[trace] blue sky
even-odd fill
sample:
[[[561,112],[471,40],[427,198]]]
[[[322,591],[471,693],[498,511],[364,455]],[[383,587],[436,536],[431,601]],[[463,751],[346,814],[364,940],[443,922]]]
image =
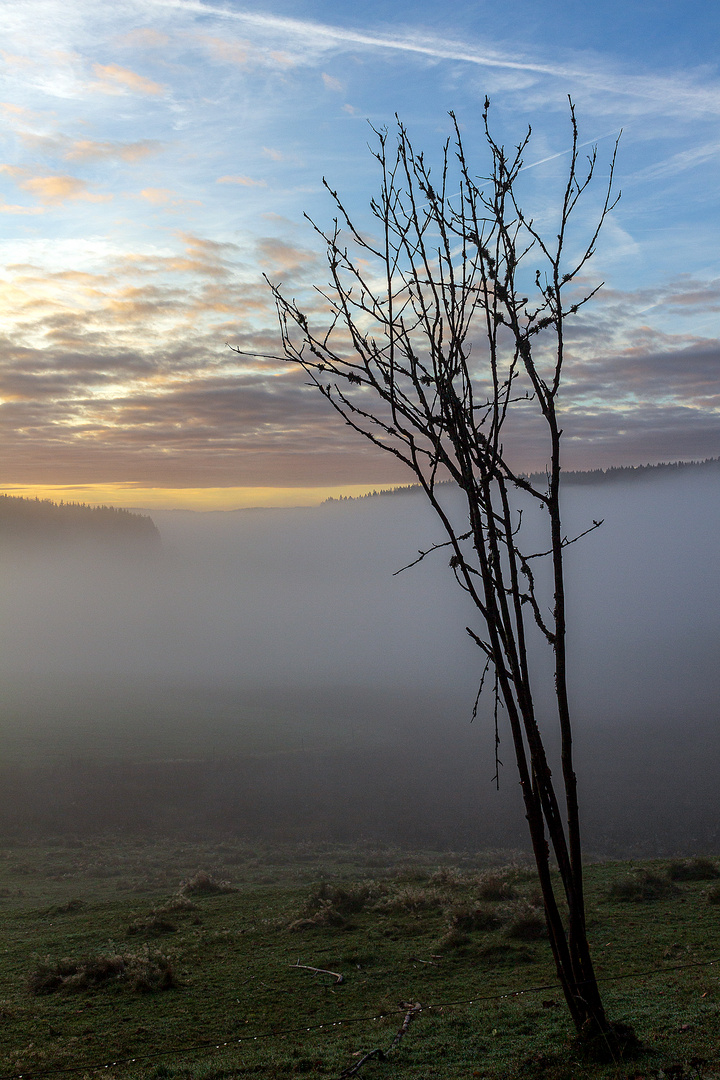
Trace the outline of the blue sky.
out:
[[[305,500],[407,480],[390,459],[359,444],[303,385],[303,376],[284,365],[243,361],[226,349],[227,341],[268,352],[277,347],[274,313],[261,273],[298,291],[324,279],[323,257],[302,212],[327,223],[333,212],[320,182],[325,175],[362,221],[376,181],[368,123],[391,126],[396,112],[432,160],[449,132],[448,110],[455,110],[479,173],[483,168],[480,114],[487,93],[497,138],[512,144],[532,125],[521,196],[539,220],[550,214],[568,160],[568,94],[575,100],[583,141],[597,141],[601,178],[621,128],[617,176],[623,198],[608,223],[589,274],[606,287],[577,323],[566,387],[567,467],[580,468],[715,456],[720,453],[720,185],[720,77],[717,60],[720,8],[708,3],[454,3],[325,3],[219,4],[180,0],[127,0],[103,6],[81,0],[4,0],[1,185],[3,346],[0,364],[0,483],[4,490],[146,505],[228,506]]]

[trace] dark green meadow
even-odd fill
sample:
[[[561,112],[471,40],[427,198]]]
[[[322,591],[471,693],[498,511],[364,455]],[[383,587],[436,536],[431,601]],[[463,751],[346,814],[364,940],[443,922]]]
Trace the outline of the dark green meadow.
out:
[[[405,852],[377,846],[287,846],[110,839],[26,843],[0,848],[0,906],[3,918],[0,975],[0,1077],[72,1076],[209,1080],[224,1077],[341,1076],[374,1048],[388,1049],[411,1005],[420,1004],[404,1037],[384,1061],[376,1054],[355,1073],[369,1080],[447,1078],[703,1077],[720,1076],[720,962],[720,921],[718,860],[598,864],[587,869],[590,934],[611,1017],[633,1024],[645,1047],[631,1062],[585,1061],[574,1039],[543,934],[533,871],[523,857]]]

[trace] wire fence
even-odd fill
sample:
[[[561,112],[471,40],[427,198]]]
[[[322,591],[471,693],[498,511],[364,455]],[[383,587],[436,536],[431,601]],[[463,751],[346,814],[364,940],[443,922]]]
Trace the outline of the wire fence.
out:
[[[45,1069],[29,1068],[24,1072],[13,1071],[0,1074],[0,1080],[38,1080],[43,1077],[107,1070],[119,1067],[173,1058],[201,1051],[219,1050],[265,1040],[309,1033],[330,1032],[334,1029],[383,1020],[392,1015],[387,1012],[376,1013],[292,1027],[273,1028],[253,1034],[234,1034],[223,1039],[209,1039],[173,1049],[127,1057],[118,1057],[113,1060],[79,1065],[50,1067]],[[562,990],[559,983],[545,983],[495,993],[445,1001],[439,1001],[421,1005],[423,1013],[482,1003],[516,998],[535,993]],[[720,956],[709,960],[677,964],[598,977],[598,983],[610,983],[662,975],[681,970],[711,967],[720,963]]]

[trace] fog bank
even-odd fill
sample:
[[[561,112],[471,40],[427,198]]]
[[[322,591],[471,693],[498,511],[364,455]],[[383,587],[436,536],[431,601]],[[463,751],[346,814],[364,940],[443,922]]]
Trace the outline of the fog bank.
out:
[[[393,573],[444,536],[418,492],[294,509],[214,513],[153,512],[163,543],[162,552],[143,558],[95,552],[4,552],[0,571],[4,611],[0,633],[5,780],[38,777],[36,805],[25,814],[38,828],[81,829],[85,820],[136,828],[190,827],[338,837],[403,834],[407,842],[515,843],[524,836],[508,733],[501,729],[502,786],[498,796],[490,783],[495,768],[489,701],[469,723],[482,662],[464,627],[478,624],[440,551],[398,576]],[[604,525],[567,549],[571,688],[587,826],[596,848],[617,851],[716,847],[717,797],[720,612],[720,477],[710,469],[569,487],[564,494],[565,531],[570,538],[601,517]],[[24,814],[7,795],[0,807],[0,827],[20,828]],[[541,714],[547,698],[547,682],[537,695]],[[539,667],[545,652],[539,641],[533,651]]]

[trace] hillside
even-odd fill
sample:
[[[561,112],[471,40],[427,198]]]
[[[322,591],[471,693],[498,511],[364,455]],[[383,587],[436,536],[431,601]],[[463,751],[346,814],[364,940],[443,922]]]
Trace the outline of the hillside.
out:
[[[682,461],[634,466],[616,466],[605,469],[599,469],[576,471],[566,470],[561,474],[564,485],[594,485],[663,479],[679,475],[720,475],[720,458],[711,458],[700,461]],[[409,484],[390,488],[377,489],[360,496],[343,496],[325,499],[326,503],[355,501],[383,496],[401,495],[421,490],[419,484]],[[544,474],[532,473],[529,478],[534,482],[539,482]],[[438,484],[450,486],[455,482],[450,480],[440,480]]]
[[[90,543],[103,547],[125,547],[154,549],[160,546],[160,534],[151,518],[123,509],[106,506],[95,507],[80,503],[55,503],[47,499],[31,499],[1,494],[0,499],[0,546],[14,545],[53,546],[60,544]]]

